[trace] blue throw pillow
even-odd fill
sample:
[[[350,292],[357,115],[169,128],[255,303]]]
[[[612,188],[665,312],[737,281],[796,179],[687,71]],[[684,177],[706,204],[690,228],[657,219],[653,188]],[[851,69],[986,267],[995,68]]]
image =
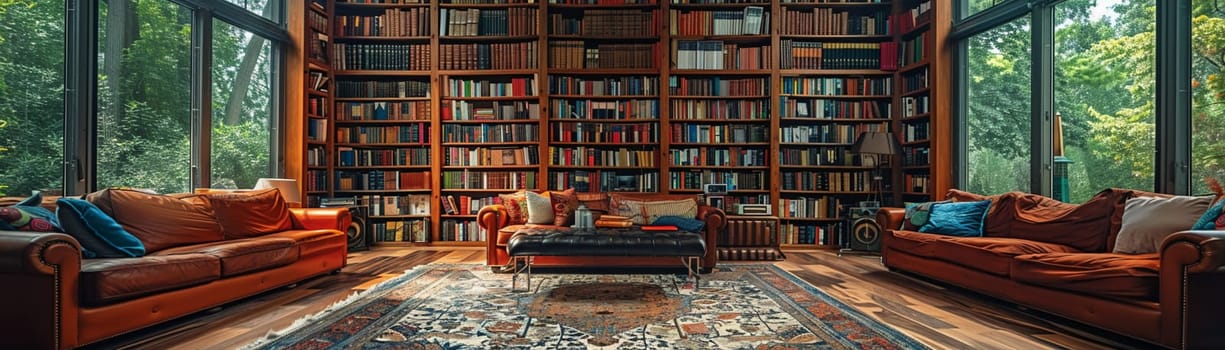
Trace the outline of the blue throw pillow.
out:
[[[938,203],[947,203],[951,201],[944,201],[929,202],[917,203],[906,203],[904,219],[901,226],[897,229],[905,229],[909,223],[913,229],[924,226],[930,220],[930,213],[933,206]]]
[[[1225,206],[1225,198],[1223,198],[1207,210],[1196,222],[1191,229],[1194,230],[1217,230],[1217,221],[1221,218],[1223,210]]]
[[[56,216],[48,209],[41,207],[42,199],[41,194],[36,192],[31,196],[11,206],[5,207],[0,207],[0,230],[13,230],[43,232],[62,232]]]
[[[82,246],[83,256],[87,258],[110,258],[139,257],[145,255],[145,249],[142,242],[128,232],[112,218],[90,202],[75,198],[59,198],[57,202],[57,213],[66,233],[76,238]]]
[[[704,228],[705,222],[700,220],[677,216],[661,216],[652,223],[652,225],[672,225],[683,231],[694,232],[701,232]]]
[[[986,200],[984,201],[935,203],[932,207],[928,222],[919,228],[919,232],[930,233],[967,237],[982,237],[982,230],[987,213],[992,201]]]

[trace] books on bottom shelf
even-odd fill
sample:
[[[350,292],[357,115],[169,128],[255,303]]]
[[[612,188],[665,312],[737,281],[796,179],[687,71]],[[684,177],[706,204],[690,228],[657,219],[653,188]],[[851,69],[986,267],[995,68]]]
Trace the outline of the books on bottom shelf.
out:
[[[428,242],[430,235],[430,225],[428,220],[422,219],[417,220],[373,222],[370,227],[373,235],[378,242]]]
[[[431,205],[431,195],[427,194],[412,194],[399,196],[371,195],[358,196],[361,203],[366,203],[369,208],[371,216],[422,215],[430,215]]]

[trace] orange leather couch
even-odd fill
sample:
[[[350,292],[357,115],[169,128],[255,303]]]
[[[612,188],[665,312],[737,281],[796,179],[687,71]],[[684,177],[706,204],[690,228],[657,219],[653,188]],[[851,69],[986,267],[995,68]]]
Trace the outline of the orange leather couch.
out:
[[[890,270],[909,272],[1168,348],[1203,349],[1225,347],[1225,334],[1216,326],[1225,311],[1225,231],[1186,231],[1167,236],[1158,253],[1133,255],[1111,253],[1122,222],[1122,213],[1126,200],[1137,196],[1167,196],[1132,190],[1108,189],[1081,205],[1062,203],[1049,198],[1017,192],[988,197],[952,190],[947,197],[955,201],[992,199],[993,204],[985,220],[984,237],[956,237],[916,232],[912,226],[901,230],[905,210],[897,207],[878,211],[877,220],[887,230],[883,237],[882,261]]]
[[[344,232],[351,220],[346,208],[290,208],[293,229],[255,237],[185,245],[153,252],[143,257],[83,259],[80,244],[71,236],[61,233],[0,231],[0,287],[0,343],[0,349],[67,349],[81,346],[294,283],[315,276],[337,271],[346,264],[347,238]]]
[[[477,215],[478,224],[488,233],[486,242],[487,266],[497,269],[510,263],[510,258],[506,250],[507,243],[517,230],[526,226],[543,226],[534,224],[522,225],[511,225],[506,208],[500,204],[482,206]],[[533,266],[639,266],[672,267],[678,264],[676,257],[590,257],[540,256],[533,259]],[[704,234],[706,253],[702,258],[702,270],[710,270],[716,266],[718,255],[718,236],[726,222],[726,215],[720,208],[699,204],[696,219],[705,221]],[[615,193],[629,199],[648,201],[657,200],[698,199],[696,195],[669,195],[645,193]],[[579,199],[591,208],[608,208],[609,195],[602,193],[578,193]]]

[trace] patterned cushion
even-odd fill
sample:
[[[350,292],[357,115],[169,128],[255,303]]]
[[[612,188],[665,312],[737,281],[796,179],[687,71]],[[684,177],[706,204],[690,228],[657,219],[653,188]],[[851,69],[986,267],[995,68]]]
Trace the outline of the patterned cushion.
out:
[[[519,225],[527,223],[527,203],[525,198],[527,191],[519,191],[511,194],[500,194],[499,197],[503,206],[507,212],[509,222],[507,223],[510,225]]]
[[[540,194],[533,192],[527,192],[525,195],[526,199],[528,216],[527,221],[528,224],[553,224],[555,216],[553,205],[550,198],[550,193]]]
[[[1225,198],[1220,199],[1202,215],[1192,227],[1193,230],[1221,230],[1225,229],[1225,215],[1222,215],[1225,208]]]
[[[568,226],[574,223],[573,219],[575,211],[578,207],[579,201],[573,189],[569,189],[559,192],[553,191],[549,192],[554,214],[554,225],[564,226]]]
[[[698,205],[696,201],[687,199],[656,201],[643,201],[623,199],[617,202],[616,215],[628,217],[633,223],[641,225],[652,223],[664,216],[677,216],[690,219],[696,218]]]
[[[0,229],[39,232],[63,232],[54,213],[40,206],[42,202],[42,197],[40,193],[35,194],[11,206],[4,207],[0,207]]]

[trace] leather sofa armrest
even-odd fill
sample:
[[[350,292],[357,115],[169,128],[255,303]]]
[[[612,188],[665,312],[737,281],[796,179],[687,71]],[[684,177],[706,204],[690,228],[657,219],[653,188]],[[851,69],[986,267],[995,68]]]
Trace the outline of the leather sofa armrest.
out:
[[[727,222],[726,215],[722,209],[716,207],[704,205],[699,205],[696,219],[705,222],[705,230],[704,239],[706,243],[706,254],[703,258],[703,268],[708,269],[715,267],[718,256],[718,238]]]
[[[875,220],[880,227],[885,230],[891,230],[901,228],[905,215],[905,208],[883,207],[876,212]]]
[[[477,214],[477,222],[480,227],[485,230],[486,236],[486,245],[487,261],[496,261],[497,246],[498,238],[498,231],[509,224],[509,216],[504,206],[500,204],[492,204],[482,207]]]
[[[11,231],[0,231],[0,277],[0,285],[11,286],[0,291],[0,309],[5,310],[5,316],[0,317],[0,348],[68,349],[78,345],[78,289],[82,255],[79,243],[69,235],[58,233]]]
[[[1160,251],[1159,294],[1162,316],[1162,342],[1166,344],[1180,344],[1185,349],[1218,347],[1225,342],[1225,333],[1215,326],[1219,321],[1220,315],[1225,314],[1225,299],[1220,298],[1220,291],[1225,289],[1225,231],[1182,231],[1169,236],[1164,240]],[[1182,326],[1181,333],[1177,326]]]
[[[291,216],[295,229],[333,229],[342,232],[346,232],[351,224],[351,217],[348,208],[338,207],[334,208],[290,208]]]

